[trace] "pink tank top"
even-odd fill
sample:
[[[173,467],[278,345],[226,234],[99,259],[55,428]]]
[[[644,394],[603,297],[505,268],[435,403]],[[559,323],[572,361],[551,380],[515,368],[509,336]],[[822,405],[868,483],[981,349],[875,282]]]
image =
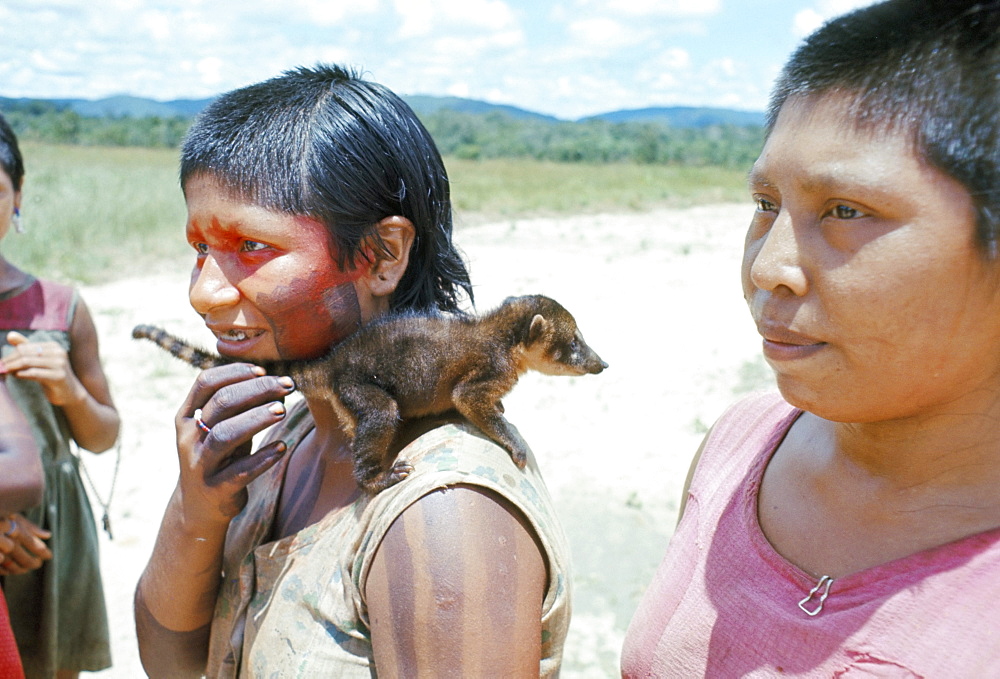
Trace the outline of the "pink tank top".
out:
[[[757,520],[757,494],[765,466],[799,413],[777,395],[753,396],[730,409],[712,429],[690,487],[685,512],[662,561],[629,626],[622,654],[622,677],[760,677],[793,676],[852,678],[867,677],[1000,677],[1000,530],[989,531],[837,579],[823,597],[825,585],[785,560],[767,542]]]

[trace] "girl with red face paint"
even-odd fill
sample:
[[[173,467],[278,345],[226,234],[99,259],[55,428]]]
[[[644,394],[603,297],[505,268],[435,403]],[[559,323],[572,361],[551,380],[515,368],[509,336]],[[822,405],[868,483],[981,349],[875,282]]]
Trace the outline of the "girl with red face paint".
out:
[[[1000,139],[1000,2],[890,0],[833,20],[811,36],[786,65],[773,96],[766,143],[750,174],[750,192],[756,206],[745,241],[743,291],[780,391],[744,400],[725,414],[707,435],[688,480],[682,516],[659,571],[630,625],[622,658],[623,676],[1000,677],[1000,493]]]
[[[289,406],[294,387],[289,378],[265,376],[252,362],[318,357],[376,316],[398,308],[461,313],[460,294],[472,295],[466,269],[452,243],[447,177],[437,149],[409,107],[391,92],[335,66],[299,70],[222,96],[195,121],[183,149],[181,179],[188,209],[187,236],[196,257],[189,301],[216,336],[219,353],[247,361],[202,372],[176,417],[181,474],[135,597],[140,654],[148,674],[155,676],[393,676],[550,676],[557,673],[570,616],[566,544],[534,461],[521,473],[501,449],[456,418],[408,423],[395,445],[415,465],[410,477],[373,497],[362,493],[353,479],[350,446],[330,405],[305,398]],[[251,438],[271,427],[253,455]]]

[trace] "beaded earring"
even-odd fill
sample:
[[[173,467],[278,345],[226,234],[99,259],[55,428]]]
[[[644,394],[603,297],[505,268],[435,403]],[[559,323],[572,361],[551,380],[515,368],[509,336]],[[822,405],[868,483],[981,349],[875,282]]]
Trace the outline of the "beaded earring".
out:
[[[16,233],[21,234],[26,233],[22,222],[20,213],[19,208],[15,208],[14,213],[12,217],[12,222],[14,229]]]

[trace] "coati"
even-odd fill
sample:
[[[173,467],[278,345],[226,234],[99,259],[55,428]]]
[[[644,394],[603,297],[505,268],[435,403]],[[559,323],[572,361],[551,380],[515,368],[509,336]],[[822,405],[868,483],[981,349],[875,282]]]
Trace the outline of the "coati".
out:
[[[324,358],[300,361],[279,361],[264,365],[270,375],[290,375],[303,395],[331,402],[352,442],[354,475],[360,487],[372,495],[404,479],[413,469],[404,459],[390,465],[389,450],[402,420],[437,415],[454,410],[509,452],[515,464],[522,469],[527,461],[527,445],[505,418],[500,400],[511,391],[521,375],[530,369],[549,375],[599,374],[608,366],[585,342],[572,315],[556,301],[541,295],[509,297],[498,308],[479,317],[449,316],[427,312],[403,312],[388,314],[370,322],[332,349]],[[236,362],[198,349],[154,326],[140,325],[133,329],[133,337],[150,339],[175,356],[200,369]]]

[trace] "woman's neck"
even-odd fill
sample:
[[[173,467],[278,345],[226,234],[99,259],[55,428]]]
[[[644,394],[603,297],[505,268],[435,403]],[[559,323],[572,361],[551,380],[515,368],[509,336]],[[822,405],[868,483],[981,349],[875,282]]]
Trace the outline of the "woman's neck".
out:
[[[967,488],[985,483],[1000,483],[1000,425],[1000,398],[992,394],[975,393],[930,413],[922,413],[896,420],[868,423],[828,423],[833,449],[860,469],[898,488],[914,488],[919,486]]]
[[[360,492],[354,479],[350,445],[331,406],[326,401],[306,400],[315,425],[293,451],[283,480],[273,537],[277,539],[297,532],[327,515],[351,504]]]

